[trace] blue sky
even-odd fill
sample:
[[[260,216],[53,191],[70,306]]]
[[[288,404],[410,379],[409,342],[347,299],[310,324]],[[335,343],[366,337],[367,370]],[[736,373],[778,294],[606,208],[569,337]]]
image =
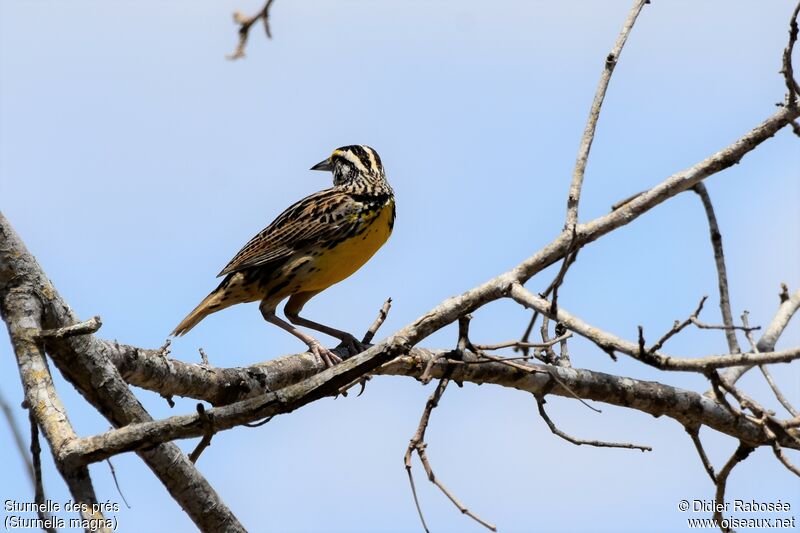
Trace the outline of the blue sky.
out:
[[[133,344],[158,347],[179,320],[215,285],[214,276],[245,242],[293,201],[330,185],[329,176],[306,170],[337,146],[362,142],[378,149],[397,195],[398,217],[394,236],[361,271],[307,304],[307,316],[356,333],[366,329],[386,296],[395,300],[383,334],[409,323],[438,303],[508,269],[552,239],[561,227],[574,157],[602,64],[629,9],[629,2],[465,2],[275,1],[270,42],[255,29],[244,61],[225,61],[237,42],[230,12],[258,10],[257,3],[211,1],[131,2],[0,0],[0,206],[60,291],[81,317],[103,316],[102,336]],[[437,474],[473,510],[506,531],[682,531],[687,515],[676,511],[680,499],[711,498],[714,490],[678,423],[608,406],[599,415],[560,397],[548,401],[549,413],[564,430],[582,437],[650,443],[653,453],[575,447],[552,436],[536,414],[534,399],[517,391],[468,385],[448,391],[428,430],[429,454]],[[778,71],[793,1],[674,1],[649,4],[637,22],[611,83],[589,163],[581,206],[582,222],[605,213],[613,202],[656,183],[725,146],[772,113],[786,91]],[[419,527],[401,459],[431,388],[409,379],[378,378],[361,398],[326,399],[257,429],[238,429],[217,436],[198,464],[250,531],[418,531]],[[631,339],[640,323],[654,338],[692,311],[703,294],[712,296],[703,318],[719,322],[714,268],[703,211],[696,196],[685,193],[582,251],[561,292],[560,305],[591,323]],[[746,308],[757,325],[770,321],[781,281],[797,290],[800,270],[800,149],[789,130],[780,132],[736,166],[707,181],[724,237],[735,316]],[[254,304],[234,307],[210,317],[172,346],[175,357],[195,361],[202,346],[215,366],[241,366],[303,349],[295,338],[264,322]],[[113,461],[131,509],[117,514],[122,530],[192,531],[191,523],[137,457],[124,454]],[[729,498],[789,501],[800,515],[800,491],[796,480],[763,448],[733,472]],[[693,375],[663,375],[625,358],[616,363],[590,345],[576,340],[571,349],[574,365],[705,391],[704,379]],[[529,316],[507,301],[477,311],[472,329],[475,342],[495,342],[517,337]],[[426,482],[418,469],[418,487],[428,522],[434,531],[479,531]],[[0,499],[32,500],[31,491],[6,429],[0,436],[6,467],[0,483]],[[109,426],[60,379],[57,387],[81,436],[103,431]],[[726,351],[720,332],[688,332],[668,344],[669,353],[699,355]],[[0,391],[15,406],[23,397],[9,344],[0,347]],[[192,411],[195,401],[180,401],[172,411],[156,394],[137,392],[156,418]],[[800,399],[800,371],[785,365],[774,369],[775,378],[796,405]],[[729,438],[704,432],[711,458],[719,468],[737,444]],[[91,467],[99,499],[120,502],[106,465]],[[45,454],[47,496],[63,503],[69,496]],[[775,405],[758,375],[742,380],[753,396]],[[427,347],[452,347],[456,334],[451,327],[425,340]],[[800,330],[795,320],[778,347],[797,346]],[[548,270],[527,285],[541,291],[553,276]]]

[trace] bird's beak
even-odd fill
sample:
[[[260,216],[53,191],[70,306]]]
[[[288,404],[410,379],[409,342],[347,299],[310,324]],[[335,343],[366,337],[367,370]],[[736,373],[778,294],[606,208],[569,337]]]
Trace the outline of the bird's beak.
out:
[[[328,158],[313,166],[312,166],[310,170],[325,171],[332,171],[332,167],[331,163],[330,158]]]

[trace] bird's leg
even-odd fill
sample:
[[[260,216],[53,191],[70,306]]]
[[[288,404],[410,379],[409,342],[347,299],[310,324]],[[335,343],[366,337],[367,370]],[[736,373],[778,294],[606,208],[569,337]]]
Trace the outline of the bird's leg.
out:
[[[265,320],[287,331],[305,343],[313,354],[320,357],[328,368],[343,361],[337,354],[322,345],[319,341],[276,316],[274,307],[266,306],[262,303],[260,309]]]
[[[307,327],[339,339],[352,355],[359,353],[367,347],[359,341],[351,334],[313,321],[299,316],[303,306],[316,292],[314,293],[299,293],[292,296],[288,301],[283,312],[292,324]]]
[[[351,334],[307,319],[295,314],[293,315],[287,312],[286,316],[292,324],[302,326],[316,330],[341,340],[343,344],[351,354],[357,354],[364,350],[365,346]]]

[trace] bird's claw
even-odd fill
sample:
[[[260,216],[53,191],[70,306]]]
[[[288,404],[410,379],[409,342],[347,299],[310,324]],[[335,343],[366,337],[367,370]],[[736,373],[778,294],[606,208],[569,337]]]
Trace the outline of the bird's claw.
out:
[[[343,340],[338,347],[345,347],[348,351],[351,356],[360,353],[365,350],[368,346],[357,339],[352,335],[348,335],[340,340]]]
[[[333,367],[335,365],[342,362],[342,358],[332,351],[316,342],[309,345],[311,352],[322,360],[325,364],[327,368]]]

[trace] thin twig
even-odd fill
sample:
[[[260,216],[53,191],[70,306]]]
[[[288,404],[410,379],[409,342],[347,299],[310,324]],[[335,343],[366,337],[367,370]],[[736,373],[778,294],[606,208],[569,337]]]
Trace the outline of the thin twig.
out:
[[[39,440],[39,430],[37,421],[32,409],[28,411],[31,431],[31,440],[30,449],[32,461],[31,462],[33,470],[35,483],[35,489],[34,500],[37,505],[37,513],[39,517],[45,524],[49,523],[47,519],[51,517],[45,510],[45,495],[44,491],[40,457],[41,451]],[[55,533],[56,529],[51,526],[41,528],[50,533]]]
[[[378,315],[363,337],[361,343],[367,345],[371,343],[375,335],[386,319],[391,308],[392,299],[388,298],[384,303],[379,311]],[[372,374],[366,374],[339,389],[337,395],[341,395],[346,398],[349,390],[356,385],[362,385],[357,397],[361,396],[365,390],[366,383],[372,378]]]
[[[747,332],[750,331],[758,331],[762,329],[761,326],[747,327],[734,325],[728,326],[724,325],[712,324],[705,323],[695,318],[691,319],[692,324],[699,329],[714,330],[739,331]]]
[[[579,446],[584,444],[597,447],[606,447],[632,449],[637,449],[643,451],[652,451],[652,447],[648,446],[638,445],[630,443],[621,443],[593,440],[579,439],[564,432],[557,427],[547,414],[544,405],[546,402],[544,395],[534,395],[537,402],[539,414],[548,426],[552,433],[569,442]]]
[[[782,57],[782,68],[781,72],[784,76],[786,85],[788,90],[787,107],[793,108],[797,106],[798,93],[800,95],[800,87],[794,77],[792,62],[792,55],[794,46],[798,38],[798,26],[797,19],[800,12],[800,3],[799,1],[791,16],[788,42]]]
[[[425,521],[423,512],[420,505],[412,472],[411,473],[410,462],[411,458],[409,453],[407,456],[406,467],[408,477],[415,505],[422,524],[423,528],[426,533],[429,533],[430,531]]]
[[[695,320],[696,320],[702,310],[707,297],[708,296],[703,296],[694,312],[687,319],[682,322],[676,320],[671,330],[670,330],[659,339],[653,346],[646,350],[649,354],[653,354],[662,348],[666,341],[681,331]],[[640,340],[642,337],[640,329]]]
[[[772,448],[775,455],[780,462],[789,470],[797,476],[800,477],[800,469],[789,460],[784,453],[781,447],[776,440],[773,439],[771,443]]]
[[[445,354],[437,358],[433,358],[429,360],[423,372],[420,376],[419,381],[423,384],[428,384],[433,378],[432,374],[432,370],[434,366],[438,361],[447,359],[446,358]]]
[[[518,341],[509,341],[501,343],[487,345],[477,344],[473,345],[475,349],[483,351],[492,351],[505,348],[532,348],[539,349],[553,346],[572,336],[572,332],[568,332],[565,334],[542,343],[534,343]],[[521,358],[509,358],[506,360],[521,359],[526,359],[523,357]]]
[[[590,151],[595,134],[596,127],[603,102],[611,77],[623,47],[642,8],[647,4],[650,0],[635,0],[628,16],[624,23],[619,35],[613,48],[606,58],[603,69],[590,111],[587,123],[580,144],[568,196],[567,213],[564,229],[570,229],[576,227],[578,218],[578,206],[580,198],[581,190]]]
[[[702,463],[712,482],[712,483],[716,485],[717,479],[714,469],[707,456],[699,436],[699,426],[684,426],[686,431],[691,438],[694,444]]]
[[[520,361],[523,362],[529,362],[532,357],[530,356],[503,357],[495,356],[490,356],[482,352],[478,355],[481,357],[486,357],[486,359],[482,359],[465,361],[452,361],[453,364],[468,365],[476,365],[487,364],[495,362],[499,362],[503,363]],[[489,357],[493,357],[490,360]]]
[[[546,343],[550,341],[549,334],[549,316],[543,315],[542,319],[542,323],[540,329],[540,335],[543,343]],[[542,355],[541,359],[545,362],[549,364],[554,363],[555,358],[555,354],[552,348],[548,347],[541,351]],[[551,313],[553,308],[551,305]]]
[[[700,197],[708,220],[710,239],[713,251],[717,273],[719,293],[719,304],[722,316],[726,338],[730,353],[737,353],[741,351],[735,334],[729,296],[728,281],[721,234],[710,197],[705,186],[702,182],[693,187],[694,192]]]
[[[207,413],[202,403],[198,403],[196,408],[205,432],[201,440],[193,451],[189,455],[189,460],[193,463],[195,463],[204,450],[211,445],[211,441],[214,434],[213,414]]]
[[[388,298],[379,311],[378,315],[363,337],[362,342],[364,344],[370,344],[375,335],[386,319],[391,308],[392,298]]]
[[[36,337],[43,339],[61,339],[73,336],[82,335],[86,335],[94,333],[99,330],[102,325],[102,321],[100,316],[95,316],[90,319],[70,326],[54,329],[41,330]]]
[[[572,235],[569,248],[563,260],[560,268],[552,283],[551,313],[557,314],[558,305],[557,302],[559,289],[565,278],[567,272],[572,264],[576,261],[578,252],[580,251],[581,244],[578,238],[576,225],[572,225],[570,230]]]
[[[754,414],[753,418],[741,412],[740,416],[744,416],[753,421],[763,425],[763,421],[764,417],[773,417],[775,413],[767,409],[736,387],[727,383],[716,374],[719,386],[725,391],[731,394],[738,402],[742,410],[749,410]]]
[[[167,338],[164,343],[158,350],[158,354],[165,359],[168,359],[171,352],[171,339]]]
[[[731,457],[722,468],[717,476],[715,499],[715,507],[714,518],[723,532],[728,533],[733,530],[724,526],[723,521],[724,518],[721,511],[724,507],[724,499],[727,481],[730,473],[735,466],[747,458],[754,448],[742,442],[741,441],[738,447]]]
[[[773,379],[770,373],[765,365],[758,365],[759,369],[772,390],[776,398],[787,411],[794,417],[800,416],[800,412],[796,409],[794,407],[783,394]],[[752,351],[755,353],[759,353],[758,345],[749,331],[746,331],[745,334],[747,339],[751,346]],[[741,317],[744,326],[747,327],[749,319],[749,313],[745,312]]]
[[[430,481],[442,491],[445,496],[458,508],[461,513],[466,515],[493,532],[497,530],[495,526],[478,517],[462,504],[436,477],[433,472],[426,453],[426,445],[424,439],[432,410],[436,407],[449,382],[452,367],[449,367],[445,377],[440,380],[434,392],[427,401],[416,432],[410,441],[404,457],[404,461],[416,506],[423,526],[426,532],[429,531],[419,504],[412,473],[412,465],[411,461],[413,452],[416,452]]]
[[[545,373],[546,371],[539,368],[518,363],[515,362],[515,358],[505,358],[484,353],[479,351],[475,353],[480,357],[492,362],[497,362],[523,371],[529,373]],[[464,364],[470,364],[474,363],[470,361]],[[475,361],[475,363],[479,363],[481,361]]]
[[[269,11],[274,0],[267,0],[266,5],[254,15],[249,18],[239,11],[235,11],[233,15],[234,22],[240,25],[239,33],[239,40],[236,49],[233,54],[225,56],[230,60],[235,60],[245,57],[245,49],[248,39],[251,26],[260,19],[263,21],[265,32],[268,39],[272,38],[269,22]]]
[[[724,381],[716,370],[712,369],[707,371],[705,374],[711,383],[711,389],[717,402],[727,409],[730,413],[736,417],[742,417],[743,413],[731,405],[725,397],[725,392]]]
[[[618,201],[611,206],[611,211],[615,211],[624,206],[630,202],[649,191],[646,190],[645,191],[641,191],[627,197],[623,199]]]
[[[107,458],[106,461],[110,469],[111,475],[117,490],[124,503],[129,510],[131,508],[124,495],[120,487],[117,477],[115,469],[112,463],[110,458]]]
[[[521,370],[528,373],[547,373],[551,379],[563,388],[570,395],[586,407],[595,412],[602,413],[602,411],[592,406],[580,397],[562,380],[553,372],[549,366],[545,367],[544,370],[526,365],[516,363],[510,358],[504,358],[491,355],[481,352],[476,352],[479,356],[490,360],[490,361],[499,363]]]
[[[589,324],[561,308],[557,315],[549,318],[558,320],[564,327],[593,342],[606,353],[621,352],[651,366],[664,370],[675,371],[690,371],[704,373],[708,370],[750,364],[767,364],[789,362],[800,359],[800,347],[775,352],[726,354],[697,357],[680,357],[659,353],[645,352],[649,357],[641,358],[642,350],[635,343],[622,339]],[[547,300],[535,295],[526,289],[519,283],[513,282],[507,292],[507,296],[526,308],[537,309],[540,313],[549,314],[550,304]]]
[[[471,344],[468,337],[469,325],[472,318],[470,314],[462,315],[458,320],[458,333],[457,350],[460,361],[456,362],[463,362],[463,356],[466,351],[471,348],[477,352]],[[424,370],[419,379],[422,384],[427,385],[433,378],[432,371],[435,364],[439,361],[444,359],[448,359],[448,354],[443,354],[442,356],[429,360]]]
[[[557,323],[555,329],[556,338],[560,339],[559,344],[559,355],[556,361],[556,365],[564,367],[572,367],[569,354],[567,341],[569,337],[571,337],[572,332],[567,330],[561,323]]]
[[[759,368],[771,388],[777,399],[781,404],[791,415],[796,416],[800,415],[800,413],[788,400],[782,393],[773,379],[770,373],[765,365],[759,365]]]
[[[534,310],[530,320],[519,342],[528,342],[536,321],[539,315],[538,310]],[[528,353],[528,349],[524,347],[519,349],[526,357]],[[548,295],[547,292],[541,294],[545,299]]]
[[[458,318],[458,332],[457,349],[462,359],[465,352],[470,349],[475,349],[469,339],[469,329],[470,323],[473,318],[471,314],[464,314]]]
[[[552,309],[557,310],[556,293],[558,288],[563,281],[567,271],[576,260],[579,247],[576,233],[573,227],[569,248],[565,255],[558,273],[541,295],[543,298],[547,298],[552,291],[554,295]],[[537,310],[534,310],[529,323],[519,343],[527,343],[529,339],[539,313]],[[528,348],[524,346],[515,349],[515,351],[522,351],[523,355],[528,355]],[[547,349],[546,353],[548,356],[552,355],[552,351]],[[547,325],[543,323],[542,328],[546,331]],[[553,362],[543,358],[542,360],[548,363]],[[547,342],[546,340],[543,335],[543,340]]]
[[[783,283],[779,297],[781,302],[778,309],[773,318],[765,329],[757,343],[759,352],[768,352],[773,350],[777,342],[791,319],[800,307],[800,289],[789,296],[787,286]],[[728,369],[723,375],[723,379],[730,384],[735,384],[753,365],[744,365]]]
[[[34,469],[27,451],[22,433],[19,428],[15,419],[11,408],[0,390],[0,410],[2,410],[5,416],[15,443],[22,459],[25,464],[29,479],[34,490],[36,489],[36,482]]]

